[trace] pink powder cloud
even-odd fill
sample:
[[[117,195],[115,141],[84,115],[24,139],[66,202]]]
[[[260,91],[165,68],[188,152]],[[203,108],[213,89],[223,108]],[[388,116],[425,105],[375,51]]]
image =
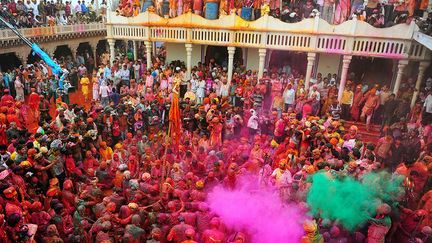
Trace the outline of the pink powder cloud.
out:
[[[267,188],[259,187],[252,178],[242,178],[242,186],[236,190],[231,190],[220,187],[216,187],[208,196],[208,203],[212,211],[219,215],[220,217],[229,228],[239,231],[246,231],[252,238],[252,242],[262,243],[267,242],[299,242],[304,233],[302,225],[306,217],[298,205],[290,204],[285,204],[281,201],[275,188]]]

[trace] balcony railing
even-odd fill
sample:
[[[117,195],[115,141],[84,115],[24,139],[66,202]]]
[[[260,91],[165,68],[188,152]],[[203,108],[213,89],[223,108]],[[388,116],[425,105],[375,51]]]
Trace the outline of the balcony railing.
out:
[[[189,13],[170,19],[163,18],[149,11],[130,18],[118,16],[113,12],[108,12],[107,38],[128,40],[147,41],[156,41],[182,43],[244,47],[255,48],[265,48],[281,50],[324,53],[404,59],[429,59],[429,50],[422,45],[413,40],[413,35],[419,28],[414,24],[402,24],[387,28],[376,28],[366,23],[355,19],[347,21],[339,25],[331,25],[318,17],[305,19],[297,23],[286,23],[266,15],[254,21],[246,21],[234,14],[221,17],[215,20],[209,20],[197,15]]]
[[[63,25],[54,26],[48,27],[28,28],[18,29],[22,34],[28,38],[34,38],[36,37],[51,36],[69,34],[76,33],[80,33],[96,31],[102,31],[106,29],[105,24],[103,23],[91,23],[89,24]],[[2,29],[0,32],[0,40],[3,41],[18,39],[18,37],[14,34],[12,30],[8,29]]]

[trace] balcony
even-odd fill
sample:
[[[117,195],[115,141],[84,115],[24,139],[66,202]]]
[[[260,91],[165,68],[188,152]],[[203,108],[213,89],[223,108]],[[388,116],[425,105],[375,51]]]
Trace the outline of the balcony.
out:
[[[418,29],[414,22],[410,25],[402,24],[387,28],[376,28],[366,23],[355,19],[347,21],[339,25],[331,25],[318,17],[305,19],[297,23],[286,23],[266,15],[254,21],[246,21],[234,14],[221,17],[215,20],[209,20],[191,13],[184,14],[175,18],[168,19],[151,12],[147,11],[135,17],[129,17],[118,16],[113,12],[108,12],[107,39],[133,40],[140,41],[155,41],[204,45],[215,45],[295,51],[317,53],[325,53],[398,59],[423,60],[430,58],[429,50],[412,38]]]
[[[106,28],[104,23],[93,23],[89,24],[62,25],[47,27],[30,28],[18,29],[23,35],[32,40],[38,42],[43,42],[64,40],[78,38],[82,37],[99,36],[106,36]],[[14,34],[12,30],[8,29],[0,29],[0,44],[4,47],[8,46],[12,46],[22,44],[22,41]]]

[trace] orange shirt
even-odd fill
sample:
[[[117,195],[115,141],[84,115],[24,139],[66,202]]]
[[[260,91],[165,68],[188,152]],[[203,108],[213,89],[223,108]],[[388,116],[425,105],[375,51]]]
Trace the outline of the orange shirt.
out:
[[[99,149],[100,154],[102,159],[106,161],[106,160],[110,160],[112,159],[113,151],[111,148],[112,147],[108,147],[104,149],[102,148]]]

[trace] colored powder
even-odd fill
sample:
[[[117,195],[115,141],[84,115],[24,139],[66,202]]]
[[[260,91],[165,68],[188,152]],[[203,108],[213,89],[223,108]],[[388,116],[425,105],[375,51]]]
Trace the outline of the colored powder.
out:
[[[404,176],[396,174],[391,174],[385,171],[382,171],[377,173],[368,173],[363,176],[361,180],[363,185],[367,187],[373,195],[373,196],[382,200],[382,201],[391,205],[404,197],[405,193],[405,190],[403,186],[403,182],[405,178]]]
[[[318,173],[312,176],[312,185],[307,196],[307,202],[310,207],[310,212],[315,216],[319,216],[324,219],[336,220],[347,229],[352,231],[364,225],[368,219],[374,217],[376,213],[376,207],[383,202],[392,206],[397,201],[402,199],[405,191],[402,184],[405,177],[383,171],[376,173],[368,173],[363,176],[360,181],[350,176],[341,178],[333,179],[324,173]]]
[[[304,235],[302,224],[306,218],[305,214],[297,205],[288,205],[283,203],[274,188],[261,188],[253,183],[248,184],[236,190],[229,190],[221,187],[217,187],[209,194],[207,199],[210,209],[219,216],[228,227],[238,231],[247,232],[251,237],[252,242],[287,242],[287,238],[291,242],[300,242],[300,238]]]
[[[315,173],[312,178],[312,186],[311,186],[307,196],[307,202],[310,207],[310,213],[315,216],[318,216],[324,219],[335,220],[337,221],[348,230],[352,231],[365,224],[375,213],[375,209],[379,202],[376,202],[372,192],[358,181],[351,177],[347,177],[340,179],[332,179],[329,175],[322,173]]]

